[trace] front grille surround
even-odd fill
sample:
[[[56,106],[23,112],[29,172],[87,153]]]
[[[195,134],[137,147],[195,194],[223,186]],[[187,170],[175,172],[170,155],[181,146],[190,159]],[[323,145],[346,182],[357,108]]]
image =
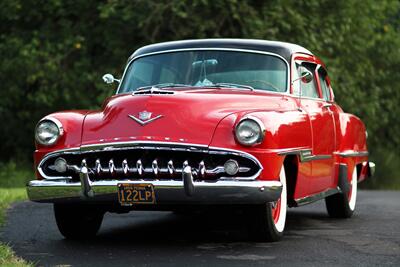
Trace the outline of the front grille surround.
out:
[[[82,147],[74,151],[60,151],[49,154],[41,161],[38,167],[39,173],[46,179],[70,179],[78,181],[79,177],[77,171],[82,165],[86,166],[89,170],[91,180],[165,180],[182,180],[182,171],[185,166],[191,166],[194,180],[201,181],[213,181],[227,179],[231,179],[254,180],[260,174],[262,167],[258,160],[250,154],[240,151],[215,148],[209,148],[204,146],[157,144],[124,144],[120,143],[117,145],[103,145]],[[226,174],[224,170],[224,164],[228,159],[232,159],[238,162],[240,167],[239,172],[233,176]],[[66,173],[61,174],[55,171],[52,166],[58,157],[64,158],[70,167]]]

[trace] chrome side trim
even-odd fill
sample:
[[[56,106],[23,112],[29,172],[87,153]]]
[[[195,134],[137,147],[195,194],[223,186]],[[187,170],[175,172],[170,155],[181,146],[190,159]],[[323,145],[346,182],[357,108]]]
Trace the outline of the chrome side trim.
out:
[[[300,162],[306,162],[316,160],[328,159],[332,158],[332,155],[326,155],[322,154],[318,155],[313,155],[311,149],[296,149],[287,151],[279,152],[278,151],[278,155],[298,155],[300,159]]]
[[[27,191],[29,199],[33,201],[50,203],[59,202],[81,202],[83,201],[105,203],[118,203],[118,183],[141,184],[151,184],[154,188],[158,204],[259,204],[276,201],[281,196],[282,184],[278,181],[227,181],[205,182],[193,182],[194,190],[193,195],[189,196],[185,193],[184,185],[183,181],[133,181],[125,180],[95,181],[91,182],[91,188],[93,191],[93,197],[82,198],[81,182],[33,180],[27,185]]]
[[[326,191],[302,198],[296,199],[294,200],[296,204],[296,206],[300,206],[304,205],[317,201],[334,194],[341,192],[342,191],[338,188],[334,189],[327,189]]]
[[[369,152],[367,151],[347,151],[338,153],[336,153],[340,156],[345,158],[350,157],[364,157],[369,155]]]
[[[242,52],[267,55],[274,56],[282,60],[286,64],[287,70],[287,87],[285,92],[277,92],[258,89],[255,89],[255,91],[261,91],[270,93],[285,94],[290,94],[290,71],[291,73],[290,65],[285,58],[275,53],[268,52],[248,49],[223,48],[214,48],[211,47],[207,48],[187,48],[167,50],[154,52],[140,55],[130,59],[127,64],[124,70],[123,74],[121,78],[121,82],[118,86],[116,94],[119,94],[120,88],[123,83],[126,73],[129,67],[134,60],[147,56],[155,55],[160,54],[177,52],[194,51],[231,51]]]

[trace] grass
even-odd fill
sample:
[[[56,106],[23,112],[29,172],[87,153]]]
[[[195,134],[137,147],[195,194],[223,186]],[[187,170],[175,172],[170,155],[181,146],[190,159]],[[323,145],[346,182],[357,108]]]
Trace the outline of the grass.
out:
[[[21,201],[27,199],[25,185],[28,179],[33,176],[32,172],[28,168],[18,169],[15,163],[10,162],[6,164],[0,162],[0,227],[4,225],[5,221],[6,211],[10,204],[17,201]],[[11,247],[6,244],[0,242],[0,266],[33,266],[33,265],[16,256]]]

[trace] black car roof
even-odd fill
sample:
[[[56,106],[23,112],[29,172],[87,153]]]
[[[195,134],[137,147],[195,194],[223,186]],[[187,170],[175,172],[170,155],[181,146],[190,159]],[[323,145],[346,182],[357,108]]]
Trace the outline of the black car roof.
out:
[[[303,53],[313,55],[310,51],[301,46],[294,44],[285,42],[250,39],[198,39],[196,40],[187,40],[167,42],[159,43],[145,46],[138,49],[130,56],[129,60],[135,57],[146,54],[160,52],[169,50],[173,50],[197,48],[227,48],[236,49],[253,50],[278,54],[289,62],[293,53]]]

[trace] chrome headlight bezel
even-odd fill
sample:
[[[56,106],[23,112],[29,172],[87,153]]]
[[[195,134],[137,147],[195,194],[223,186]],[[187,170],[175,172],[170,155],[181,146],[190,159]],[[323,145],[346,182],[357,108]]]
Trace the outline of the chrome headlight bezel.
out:
[[[237,142],[244,146],[253,146],[261,144],[263,142],[265,135],[265,127],[262,121],[256,117],[252,116],[244,116],[237,124],[235,128],[235,138]],[[239,134],[244,130],[243,127],[245,127],[245,122],[249,122],[255,126],[257,126],[251,130],[257,129],[257,130],[253,132],[255,133],[255,137],[249,140],[244,140],[242,136]]]
[[[60,121],[54,118],[45,118],[41,120],[40,120],[36,126],[35,131],[35,139],[38,144],[45,146],[51,146],[55,144],[60,138],[64,133],[63,127]],[[53,134],[53,137],[52,137],[48,140],[41,138],[39,133],[40,127],[42,127],[46,124],[51,127],[53,127],[53,132],[49,134]]]

